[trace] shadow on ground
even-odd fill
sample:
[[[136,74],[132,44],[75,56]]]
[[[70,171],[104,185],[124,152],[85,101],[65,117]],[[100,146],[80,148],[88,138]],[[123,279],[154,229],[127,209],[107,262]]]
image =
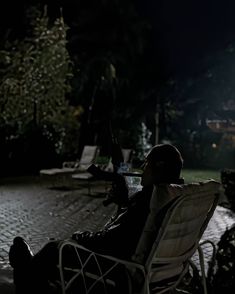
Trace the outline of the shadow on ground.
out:
[[[14,288],[12,275],[12,271],[9,269],[0,269],[0,293],[3,294],[13,294],[14,292]]]

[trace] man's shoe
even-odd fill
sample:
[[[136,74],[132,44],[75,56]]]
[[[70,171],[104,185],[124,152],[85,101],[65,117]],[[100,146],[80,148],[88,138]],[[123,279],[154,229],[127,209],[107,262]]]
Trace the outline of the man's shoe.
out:
[[[30,247],[25,240],[21,237],[15,237],[13,241],[13,245],[10,248],[9,255],[9,259],[10,265],[14,268],[24,268],[28,266],[33,256],[32,249],[31,251]]]

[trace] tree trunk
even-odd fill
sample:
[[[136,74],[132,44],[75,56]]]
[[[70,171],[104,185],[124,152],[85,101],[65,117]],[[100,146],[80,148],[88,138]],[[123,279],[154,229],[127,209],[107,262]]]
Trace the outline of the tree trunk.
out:
[[[155,120],[155,145],[159,144],[159,104],[156,105]]]

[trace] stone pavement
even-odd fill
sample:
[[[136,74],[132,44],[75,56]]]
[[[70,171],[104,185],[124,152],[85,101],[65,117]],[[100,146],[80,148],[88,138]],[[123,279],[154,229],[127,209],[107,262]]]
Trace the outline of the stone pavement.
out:
[[[104,192],[104,186],[97,182],[92,189],[93,195],[89,196],[87,187],[81,184],[71,185],[67,183],[71,189],[50,189],[53,184],[37,176],[33,177],[21,177],[13,179],[0,179],[0,228],[1,232],[0,239],[0,285],[1,283],[1,270],[10,268],[8,261],[8,251],[14,237],[18,235],[23,236],[29,243],[35,253],[51,238],[62,239],[70,237],[73,232],[77,230],[95,230],[101,228],[114,211],[115,207],[111,205],[107,207],[103,206],[102,202],[104,198],[93,192]],[[225,230],[233,224],[235,219],[235,215],[225,208],[218,206],[214,215],[203,237],[205,239],[209,238],[216,243]],[[211,250],[209,247],[206,251],[206,257],[210,256]],[[0,289],[0,293],[3,293]]]
[[[235,213],[234,213],[230,210],[218,205],[215,211],[213,216],[208,225],[206,230],[203,235],[201,239],[201,241],[208,240],[210,240],[216,245],[220,239],[220,238],[225,231],[225,230],[229,228],[234,224],[235,224]],[[205,261],[205,270],[207,271],[208,267],[208,263],[210,260],[212,256],[212,246],[209,244],[207,244],[203,246],[203,250]],[[192,259],[196,264],[200,261],[197,254],[195,254]]]
[[[51,189],[52,183],[45,181],[39,177],[28,177],[0,181],[0,228],[1,232],[0,239],[0,267],[8,267],[8,251],[14,237],[19,235],[26,239],[31,246],[33,251],[36,252],[51,238],[60,239],[68,238],[75,230],[96,230],[102,226],[114,211],[114,206],[103,207],[103,198],[92,195],[88,196],[88,189],[84,185],[73,189]],[[104,188],[96,185],[95,192],[104,191]]]

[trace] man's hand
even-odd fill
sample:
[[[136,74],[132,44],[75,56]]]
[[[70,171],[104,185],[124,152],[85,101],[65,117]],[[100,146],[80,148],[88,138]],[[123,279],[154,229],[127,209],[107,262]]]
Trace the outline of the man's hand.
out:
[[[114,203],[118,205],[126,205],[128,202],[128,188],[125,179],[122,175],[118,174],[115,175],[115,179],[112,183],[112,187],[108,194],[107,199],[103,202],[105,206],[111,203]]]

